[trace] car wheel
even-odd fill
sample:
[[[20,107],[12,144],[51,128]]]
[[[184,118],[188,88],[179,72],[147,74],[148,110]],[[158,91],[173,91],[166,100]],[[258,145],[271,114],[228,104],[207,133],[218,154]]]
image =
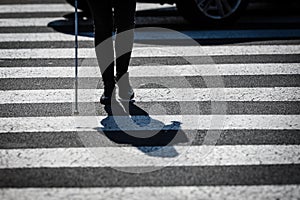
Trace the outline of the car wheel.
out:
[[[248,0],[177,0],[176,6],[178,10],[182,15],[185,18],[190,22],[200,24],[204,23],[215,24],[220,24],[220,25],[224,24],[231,23],[238,19],[243,10],[247,7]]]

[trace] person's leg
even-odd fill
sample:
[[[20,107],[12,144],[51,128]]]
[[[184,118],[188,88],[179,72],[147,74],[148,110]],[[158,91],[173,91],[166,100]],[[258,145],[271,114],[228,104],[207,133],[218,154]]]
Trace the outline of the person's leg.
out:
[[[133,43],[134,35],[135,18],[136,0],[114,0],[115,19],[115,23],[117,32],[115,44],[116,56],[116,66],[117,74],[118,74],[122,75],[128,71],[128,67],[130,60]]]
[[[134,93],[131,88],[129,83],[128,72],[128,67],[130,62],[131,54],[133,46],[134,34],[135,18],[136,0],[114,0],[114,13],[116,29],[117,31],[115,44],[116,58],[116,78],[118,82],[119,88],[119,94],[121,98],[133,98]]]
[[[110,101],[114,87],[115,83],[114,76],[114,54],[112,37],[113,27],[112,3],[112,0],[87,0],[89,5],[94,22],[95,42],[95,47],[97,59],[101,72],[104,85],[104,95],[102,95],[101,100],[102,101],[104,97],[108,97],[104,100]]]

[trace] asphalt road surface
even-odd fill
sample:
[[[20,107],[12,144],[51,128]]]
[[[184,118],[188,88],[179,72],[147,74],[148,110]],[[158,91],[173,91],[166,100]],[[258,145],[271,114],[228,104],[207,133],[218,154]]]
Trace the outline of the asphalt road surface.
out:
[[[79,59],[79,115],[74,115],[74,8],[60,0],[1,0],[0,6],[0,196],[2,200],[13,199],[181,199],[300,199],[300,193],[300,108],[300,16],[298,3],[289,5],[257,3],[252,3],[237,23],[221,27],[215,27],[207,25],[199,26],[187,23],[172,5],[138,4],[134,49],[130,66],[130,79],[136,93],[135,102],[130,104],[119,101],[110,107],[100,105],[99,100],[103,87],[94,53],[91,20],[80,12]]]

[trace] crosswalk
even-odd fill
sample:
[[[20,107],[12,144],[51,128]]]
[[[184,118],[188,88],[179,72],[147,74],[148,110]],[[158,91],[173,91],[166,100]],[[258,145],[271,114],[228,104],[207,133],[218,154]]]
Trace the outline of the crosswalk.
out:
[[[63,0],[43,1],[33,0],[27,1],[0,1],[0,199],[6,199],[184,199],[299,199],[300,195],[300,108],[300,46],[298,40],[283,40],[289,38],[300,38],[300,29],[290,27],[286,29],[181,31],[199,42],[210,40],[224,40],[224,45],[208,44],[201,46],[178,44],[181,39],[183,44],[186,37],[166,31],[156,32],[138,31],[130,68],[131,83],[136,93],[135,104],[129,106],[129,116],[122,113],[112,120],[107,115],[107,109],[100,105],[99,98],[103,89],[93,47],[92,33],[85,30],[81,32],[79,54],[80,58],[79,79],[79,116],[74,115],[74,59],[73,36],[71,32],[61,31],[57,27],[72,27],[72,18],[66,19],[74,9]],[[226,43],[225,40],[257,38],[253,43]],[[139,9],[152,9],[151,5],[139,4]],[[90,26],[90,20],[83,20],[80,26]],[[143,25],[144,19],[140,19],[138,14],[137,25]],[[274,39],[269,42],[260,42],[262,38]],[[164,45],[156,43],[171,40]],[[111,110],[119,114],[120,110]],[[154,40],[156,45],[150,45]]]
[[[200,51],[197,47],[166,47],[162,49],[160,48],[154,48],[154,50],[138,49],[134,51],[132,56],[133,58],[138,57],[175,57],[180,55],[183,56],[213,56],[236,55],[267,55],[280,54],[282,55],[295,53],[296,54],[300,54],[300,49],[298,45],[276,45],[272,46],[250,46],[246,48],[238,46],[233,47],[227,46],[218,47],[210,46],[203,46]],[[12,57],[12,56],[17,59],[29,59],[62,58],[74,58],[74,49],[69,48],[61,49],[52,49],[16,49],[12,50],[8,49],[0,51],[0,56],[4,59],[8,59]],[[93,48],[88,48],[79,50],[82,58],[91,58],[95,56],[95,52]]]

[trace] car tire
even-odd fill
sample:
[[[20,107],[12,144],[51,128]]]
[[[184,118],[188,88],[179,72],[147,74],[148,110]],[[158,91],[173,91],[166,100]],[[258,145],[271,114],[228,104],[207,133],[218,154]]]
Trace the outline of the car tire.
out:
[[[223,25],[232,23],[236,21],[240,16],[243,11],[244,11],[248,4],[249,0],[177,0],[176,6],[179,12],[184,18],[192,23],[197,24],[203,24]]]

